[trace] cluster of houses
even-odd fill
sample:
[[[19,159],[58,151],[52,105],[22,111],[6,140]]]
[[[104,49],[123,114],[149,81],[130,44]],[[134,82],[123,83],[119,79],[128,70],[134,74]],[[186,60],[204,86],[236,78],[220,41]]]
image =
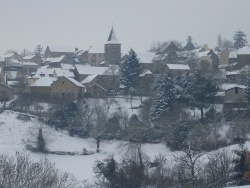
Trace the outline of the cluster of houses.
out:
[[[103,98],[119,94],[123,87],[119,82],[119,66],[125,53],[121,52],[121,44],[116,37],[113,27],[104,46],[104,52],[94,52],[90,49],[85,51],[75,48],[75,50],[61,49],[50,46],[47,46],[44,55],[36,54],[23,57],[15,52],[5,54],[0,56],[0,100],[10,100],[13,96],[15,86],[21,80],[25,82],[33,95],[46,100],[55,100],[60,99],[75,100],[81,97]],[[177,46],[173,43],[161,49],[157,52],[137,52],[137,56],[140,60],[143,70],[137,88],[144,95],[149,95],[151,90],[151,86],[154,81],[155,75],[160,73],[183,74],[187,74],[193,71],[201,71],[212,76],[220,86],[220,90],[217,94],[217,103],[221,103],[232,108],[246,108],[248,102],[244,94],[246,77],[249,73],[250,65],[250,48],[246,47],[242,48],[237,51],[230,51],[226,49],[221,52],[214,51],[206,45],[192,50],[178,50]]]

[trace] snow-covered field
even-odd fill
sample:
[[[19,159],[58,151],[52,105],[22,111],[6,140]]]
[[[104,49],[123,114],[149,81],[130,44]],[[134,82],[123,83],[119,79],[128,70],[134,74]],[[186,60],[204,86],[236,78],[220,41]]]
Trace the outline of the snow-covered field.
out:
[[[123,155],[123,142],[119,141],[106,141],[101,143],[101,152],[86,156],[79,155],[77,156],[45,154],[33,153],[25,149],[25,140],[30,139],[30,129],[33,129],[39,126],[38,122],[35,118],[30,121],[26,122],[16,119],[18,113],[11,111],[4,111],[0,116],[0,154],[7,154],[11,156],[15,155],[17,151],[18,152],[27,155],[29,155],[32,160],[39,160],[46,157],[59,169],[67,172],[71,173],[81,180],[88,180],[92,181],[94,178],[94,173],[92,170],[95,160],[101,160],[112,155],[117,159],[121,158]],[[50,150],[57,151],[63,151],[82,152],[83,148],[85,148],[89,151],[95,151],[95,144],[94,140],[90,139],[83,139],[74,137],[70,137],[66,132],[57,131],[50,127],[46,127],[46,132],[49,132],[49,136],[52,140],[48,147]],[[144,151],[150,156],[148,157],[153,157],[160,153],[166,156],[170,161],[173,153],[168,150],[164,144],[145,144],[143,147]]]
[[[125,142],[119,141],[107,141],[101,142],[100,148],[102,152],[91,155],[77,155],[73,156],[69,155],[63,155],[45,154],[33,153],[25,149],[26,142],[25,141],[30,138],[30,130],[42,125],[34,118],[30,121],[25,122],[16,118],[19,113],[7,110],[0,114],[0,154],[7,154],[13,157],[17,152],[30,156],[31,160],[37,161],[44,158],[49,159],[59,170],[70,173],[77,177],[80,180],[87,180],[91,183],[94,179],[95,175],[93,171],[93,167],[96,160],[101,160],[109,156],[112,156],[118,160],[124,156],[124,148]],[[89,151],[95,152],[96,147],[94,139],[85,139],[74,137],[70,137],[67,132],[57,131],[50,127],[45,126],[45,132],[49,134],[49,139],[51,140],[47,148],[52,151],[59,151],[82,152],[85,147]],[[165,144],[162,143],[158,144],[143,144],[143,150],[150,158],[154,158],[154,156],[161,154],[165,156],[169,162],[169,164],[173,164],[173,155],[181,154],[178,152],[173,152],[168,149]],[[111,110],[114,111],[120,109],[127,111],[128,115],[138,114],[138,109],[131,109],[131,103],[130,99],[127,100],[123,98],[116,98],[118,103],[111,106]],[[135,99],[131,101],[133,107],[139,106],[141,104],[139,99]],[[230,151],[238,147],[235,145],[225,148]],[[250,149],[250,144],[248,141],[245,145],[246,148]],[[47,109],[50,107],[42,103],[43,109]],[[206,161],[206,157],[204,156],[204,161]]]

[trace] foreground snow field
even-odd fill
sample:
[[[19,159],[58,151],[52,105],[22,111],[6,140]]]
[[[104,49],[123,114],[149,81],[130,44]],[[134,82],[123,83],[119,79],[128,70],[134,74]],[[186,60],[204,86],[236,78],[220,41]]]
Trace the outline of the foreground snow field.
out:
[[[42,125],[34,118],[27,122],[16,119],[19,113],[7,110],[0,114],[0,154],[6,154],[10,156],[15,156],[16,152],[30,156],[31,160],[37,161],[44,158],[49,159],[59,170],[70,173],[80,180],[87,180],[92,183],[95,175],[92,169],[96,160],[101,160],[109,156],[114,156],[115,159],[119,159],[124,156],[124,146],[127,142],[117,141],[107,141],[101,142],[101,147],[100,145],[101,152],[86,156],[80,155],[71,156],[69,155],[61,155],[33,153],[25,149],[25,140],[30,139],[30,130]],[[68,151],[81,153],[85,147],[89,151],[95,152],[96,147],[94,139],[84,139],[75,137],[71,137],[65,132],[56,130],[47,126],[44,126],[44,130],[48,135],[49,139],[51,140],[48,147],[50,151]],[[173,164],[173,155],[181,154],[181,152],[172,152],[162,143],[158,144],[143,144],[143,151],[151,158],[159,154],[165,155],[168,160],[169,165]],[[235,145],[225,148],[230,151],[238,146]],[[250,149],[250,144],[248,141],[245,145],[246,148]],[[206,161],[206,156],[203,156],[203,161]]]
[[[4,111],[0,116],[0,154],[5,154],[13,156],[18,152],[25,155],[29,155],[32,160],[36,161],[46,157],[59,169],[73,174],[80,180],[87,180],[92,181],[94,178],[94,173],[92,170],[95,160],[101,160],[111,155],[118,159],[122,157],[124,152],[123,147],[124,142],[118,141],[106,141],[101,143],[101,153],[94,153],[93,155],[85,156],[80,156],[58,155],[33,153],[25,149],[25,140],[29,139],[30,135],[29,133],[31,129],[38,127],[40,123],[33,117],[31,121],[25,122],[16,118],[19,113],[11,111]],[[58,151],[63,151],[82,152],[83,148],[85,148],[89,151],[95,151],[95,143],[93,139],[83,139],[74,137],[70,137],[66,132],[57,131],[52,128],[45,126],[46,132],[49,132],[49,138],[52,140],[48,147],[49,150]],[[169,151],[164,144],[145,144],[143,147],[144,151],[152,158],[160,153],[166,156],[171,161],[173,153]]]

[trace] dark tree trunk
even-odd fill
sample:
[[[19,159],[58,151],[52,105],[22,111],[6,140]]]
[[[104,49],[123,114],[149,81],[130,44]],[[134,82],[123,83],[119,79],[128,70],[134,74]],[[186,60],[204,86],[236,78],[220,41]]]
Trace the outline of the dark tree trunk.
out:
[[[100,149],[99,151],[100,143],[100,137],[99,135],[96,139],[97,148],[96,152],[99,153]]]

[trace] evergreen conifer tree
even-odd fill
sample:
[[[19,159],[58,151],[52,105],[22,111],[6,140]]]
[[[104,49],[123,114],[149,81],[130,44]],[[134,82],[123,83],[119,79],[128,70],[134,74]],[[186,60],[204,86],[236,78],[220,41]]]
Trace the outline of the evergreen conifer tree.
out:
[[[241,148],[241,149],[232,151],[234,152],[236,156],[232,161],[233,165],[232,181],[231,180],[230,185],[235,185],[239,186],[244,185],[243,176],[244,176],[244,172],[247,171],[248,167],[247,169],[246,156],[247,151],[245,149]]]
[[[195,49],[195,47],[192,41],[192,37],[190,36],[188,36],[187,41],[187,43],[185,47],[183,48],[186,50],[190,51]]]
[[[245,92],[244,91],[246,98],[247,96],[249,103],[250,101],[250,76],[248,76],[246,81],[246,85]]]
[[[240,31],[236,31],[233,37],[234,43],[234,47],[237,49],[239,49],[247,45],[246,35],[243,31],[239,30]]]
[[[129,53],[126,55],[125,56],[120,68],[120,81],[125,87],[128,92],[132,92],[130,91],[135,88],[135,87],[138,83],[140,78],[140,76],[142,73],[142,67],[140,63],[139,62],[139,58],[138,60],[137,55],[133,49],[130,49]]]
[[[204,107],[205,109],[208,105],[209,104],[213,102],[215,95],[216,94],[218,90],[217,86],[213,83],[211,79],[206,78],[200,75],[200,73],[196,72],[190,83],[188,87],[188,91],[187,91],[189,96],[190,102],[191,105],[201,110],[201,117],[203,120],[204,116]]]
[[[37,150],[40,152],[45,152],[47,150],[46,146],[46,142],[43,135],[42,128],[39,128],[38,130],[37,145]]]

